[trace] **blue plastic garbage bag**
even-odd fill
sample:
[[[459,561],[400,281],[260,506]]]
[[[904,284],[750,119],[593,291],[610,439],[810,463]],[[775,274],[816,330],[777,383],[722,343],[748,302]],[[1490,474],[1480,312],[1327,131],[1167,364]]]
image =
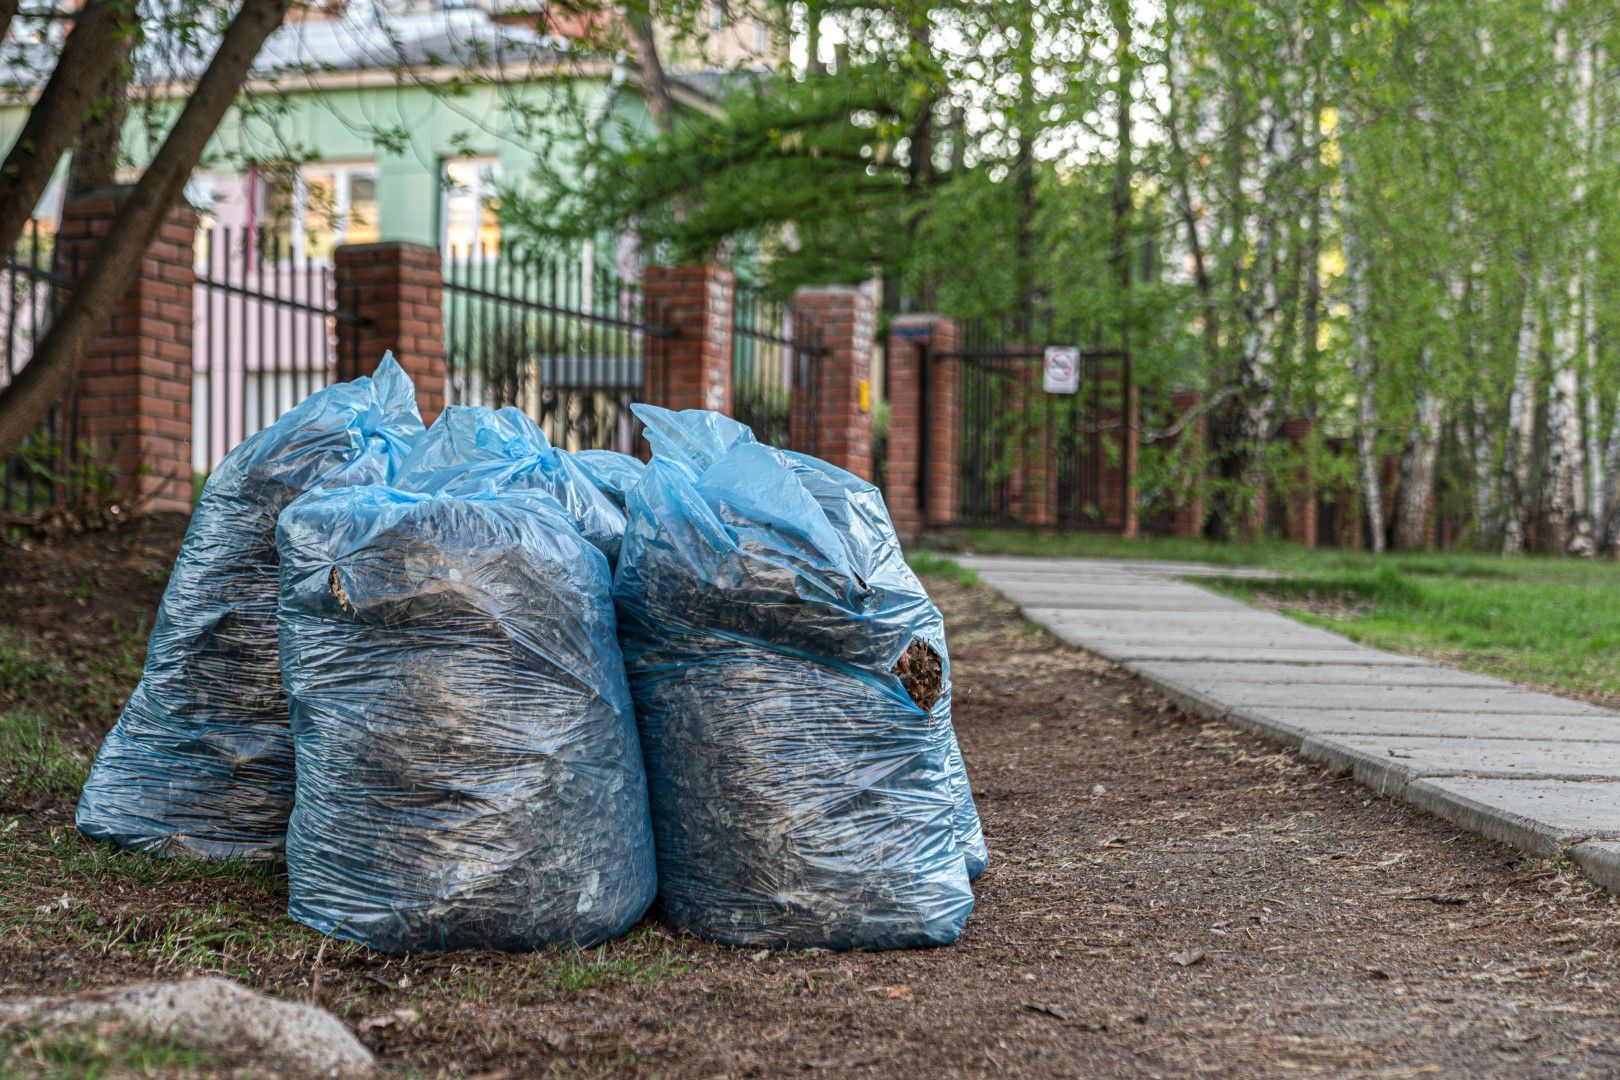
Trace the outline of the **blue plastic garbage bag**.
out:
[[[565,508],[581,535],[605,554],[611,567],[616,561],[624,528],[624,511],[602,492],[592,477],[570,453],[552,447],[540,427],[524,412],[512,406],[496,410],[480,406],[450,406],[441,414],[404,464],[394,485],[402,490],[449,494],[466,494],[479,490],[537,489],[551,495]]]
[[[575,453],[574,458],[585,470],[600,491],[609,497],[621,511],[625,509],[629,490],[638,482],[645,470],[645,463],[632,456],[609,450],[586,450]]]
[[[590,946],[625,932],[643,915],[656,893],[656,877],[643,762],[616,632],[610,572],[604,556],[579,536],[561,505],[539,490],[428,496],[375,486],[310,493],[287,509],[280,520],[282,665],[290,702],[297,763],[297,795],[286,842],[291,916],[313,928],[393,954],[476,947],[519,951],[567,942]]]
[[[949,943],[958,936],[972,906],[969,860],[983,864],[983,841],[950,729],[947,661],[942,619],[903,560],[878,494],[860,479],[815,459],[758,444],[746,427],[717,414],[639,407],[655,458],[629,497],[629,520],[616,583],[622,640],[646,758],[658,855],[660,908],[676,924],[731,944],[874,949]]]
[[[293,750],[278,658],[276,626],[277,566],[275,520],[286,505],[311,488],[388,481],[422,430],[413,385],[390,355],[372,376],[321,389],[227,455],[204,486],[149,636],[144,675],[102,747],[79,800],[76,824],[86,836],[157,853],[210,857],[272,857],[281,849],[293,796]]]

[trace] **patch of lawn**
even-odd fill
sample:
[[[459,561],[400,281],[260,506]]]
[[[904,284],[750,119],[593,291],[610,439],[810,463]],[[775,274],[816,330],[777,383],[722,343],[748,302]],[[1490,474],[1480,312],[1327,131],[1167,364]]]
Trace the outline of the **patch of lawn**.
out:
[[[907,556],[907,563],[916,574],[943,578],[969,588],[976,587],[981,583],[977,573],[963,567],[953,560],[926,549],[921,549]]]
[[[31,711],[17,710],[0,714],[0,762],[6,763],[0,773],[0,811],[25,808],[37,802],[76,797],[84,782],[88,771],[88,761],[56,735],[53,725],[44,717]]]
[[[188,1075],[223,1064],[218,1059],[198,1049],[185,1047],[176,1036],[159,1036],[114,1028],[0,1028],[0,1075],[74,1080],[107,1077]]]
[[[140,655],[146,632],[145,626],[127,628],[114,624],[111,647],[101,655],[64,655],[51,653],[13,629],[0,624],[0,712],[21,708],[43,716],[59,729],[71,729],[91,718],[111,724],[141,674]]]
[[[1270,598],[1292,616],[1382,649],[1423,655],[1470,670],[1582,694],[1620,697],[1620,594],[1615,587],[1554,581],[1412,573],[1392,565],[1373,573],[1352,571],[1264,581],[1227,578],[1204,579],[1224,591],[1248,600]]]
[[[944,550],[999,554],[1191,561],[1211,564],[1212,576],[1201,581],[1239,598],[1267,603],[1297,618],[1379,648],[1425,656],[1469,670],[1579,694],[1620,698],[1620,564],[1553,557],[1507,557],[1465,552],[1432,552],[1375,556],[1361,551],[1305,548],[1283,543],[1221,544],[1200,540],[1161,538],[1139,540],[1075,533],[1045,535],[1021,530],[964,530],[934,539]],[[1219,567],[1259,567],[1279,571],[1276,579],[1221,578]]]

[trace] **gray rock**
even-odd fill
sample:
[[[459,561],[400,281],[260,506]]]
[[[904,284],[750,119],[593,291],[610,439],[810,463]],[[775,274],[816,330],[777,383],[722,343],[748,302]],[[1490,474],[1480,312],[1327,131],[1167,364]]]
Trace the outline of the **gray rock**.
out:
[[[318,1007],[283,1001],[251,991],[232,981],[213,976],[186,980],[144,984],[58,997],[0,1002],[0,1025],[26,1025],[54,1028],[113,1022],[152,1035],[175,1037],[188,1047],[262,1055],[302,1074],[341,1077],[370,1075],[375,1062],[369,1050],[335,1017]]]

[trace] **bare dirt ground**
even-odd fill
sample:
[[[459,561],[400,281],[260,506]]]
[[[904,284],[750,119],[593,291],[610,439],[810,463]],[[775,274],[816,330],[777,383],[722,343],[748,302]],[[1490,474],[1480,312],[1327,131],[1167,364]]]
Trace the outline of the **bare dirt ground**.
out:
[[[285,879],[261,869],[170,864],[103,852],[71,832],[72,785],[0,783],[0,997],[217,971],[283,997],[322,1002],[358,1031],[391,1073],[521,1076],[547,1071],[688,1076],[813,1075],[1358,1075],[1613,1075],[1620,1071],[1620,906],[1559,863],[1536,863],[1383,799],[1246,735],[1189,720],[1109,665],[1058,645],[989,591],[930,581],[949,621],[959,729],[992,853],[965,936],[954,948],[887,954],[767,953],[714,946],[647,921],[626,940],[587,953],[470,954],[390,959],[322,938],[285,918]],[[0,712],[34,708],[48,715],[71,753],[88,756],[131,683],[142,618],[150,619],[177,536],[172,527],[117,537],[87,537],[29,551],[0,546]]]

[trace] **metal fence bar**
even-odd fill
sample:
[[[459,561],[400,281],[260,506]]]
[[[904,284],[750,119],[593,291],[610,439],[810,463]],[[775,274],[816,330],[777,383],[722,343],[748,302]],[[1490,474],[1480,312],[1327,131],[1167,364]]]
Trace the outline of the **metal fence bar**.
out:
[[[241,441],[277,421],[286,411],[331,382],[337,367],[336,345],[339,325],[361,325],[354,295],[339,298],[328,262],[312,258],[279,229],[217,226],[203,232],[204,254],[194,268],[195,353],[198,371],[193,410],[194,467],[207,474]]]
[[[79,275],[78,250],[74,248],[65,267],[54,235],[37,219],[25,224],[22,238],[0,266],[3,293],[4,365],[0,369],[0,385],[10,384],[32,358],[35,347],[43,339],[62,300],[61,289],[70,288]],[[37,432],[15,453],[0,464],[0,510],[10,513],[31,514],[46,508],[82,484],[87,465],[78,430],[77,400],[71,396],[52,408]]]
[[[447,368],[453,403],[495,406],[516,405],[531,415],[552,442],[567,449],[605,448],[634,453],[637,433],[628,405],[642,393],[648,344],[668,331],[647,318],[636,286],[599,267],[585,267],[577,257],[548,257],[507,246],[497,249],[481,246],[451,251],[444,260],[444,321]]]
[[[812,454],[816,452],[818,359],[825,354],[819,340],[796,333],[790,305],[782,299],[755,288],[737,288],[733,306],[732,345],[732,378],[733,417],[749,426],[760,441]]]

